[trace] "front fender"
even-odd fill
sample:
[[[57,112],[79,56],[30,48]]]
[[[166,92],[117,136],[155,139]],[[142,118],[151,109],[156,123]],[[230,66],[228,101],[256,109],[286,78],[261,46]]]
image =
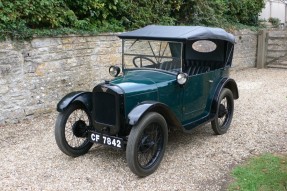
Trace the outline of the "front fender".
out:
[[[75,102],[79,102],[83,104],[88,110],[88,111],[92,112],[92,92],[87,92],[79,91],[77,92],[72,92],[63,97],[59,103],[57,105],[57,111],[60,112],[64,111],[71,103]]]
[[[182,127],[181,123],[180,122],[177,118],[176,116],[168,106],[162,103],[158,102],[151,101],[149,102],[143,102],[135,107],[128,115],[129,123],[131,125],[137,125],[137,124],[146,113],[151,112],[156,112],[162,115],[165,119],[168,125],[172,127]]]

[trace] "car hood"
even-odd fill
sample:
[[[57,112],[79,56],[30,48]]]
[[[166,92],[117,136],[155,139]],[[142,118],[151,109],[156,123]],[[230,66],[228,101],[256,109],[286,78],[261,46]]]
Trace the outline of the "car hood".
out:
[[[119,86],[125,93],[127,95],[135,95],[141,94],[146,92],[157,91],[159,87],[164,86],[165,86],[172,81],[173,81],[177,78],[174,74],[166,73],[161,71],[151,70],[134,70],[126,72],[125,76],[117,78],[110,82],[111,84]]]

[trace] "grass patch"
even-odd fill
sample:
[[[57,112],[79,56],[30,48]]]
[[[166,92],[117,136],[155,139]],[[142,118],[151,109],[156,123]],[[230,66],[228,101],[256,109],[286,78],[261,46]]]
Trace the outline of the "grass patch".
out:
[[[245,191],[287,191],[287,155],[283,156],[277,156],[269,154],[266,154],[259,157],[252,158],[244,165],[236,167],[232,172],[232,176],[235,178],[235,182],[230,185],[229,188],[230,191],[238,190]]]

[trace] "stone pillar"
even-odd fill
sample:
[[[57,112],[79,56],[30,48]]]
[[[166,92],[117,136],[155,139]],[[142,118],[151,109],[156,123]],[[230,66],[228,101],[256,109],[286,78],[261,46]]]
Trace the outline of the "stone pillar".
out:
[[[266,61],[268,38],[268,34],[266,29],[259,31],[258,36],[258,40],[257,57],[257,68],[260,69],[265,68],[266,66]]]

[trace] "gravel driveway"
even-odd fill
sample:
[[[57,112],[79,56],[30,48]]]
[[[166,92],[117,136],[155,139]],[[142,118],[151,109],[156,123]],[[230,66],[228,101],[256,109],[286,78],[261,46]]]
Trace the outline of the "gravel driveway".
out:
[[[0,159],[1,163],[0,172],[0,190],[191,190],[195,191],[212,190],[225,190],[231,168],[245,159],[258,154],[268,152],[287,152],[287,70],[265,69],[260,70],[254,69],[249,69],[238,71],[234,71],[230,74],[236,81],[239,87],[240,99],[235,101],[235,111],[231,128],[226,135],[214,136],[210,124],[193,130],[193,134],[185,134],[181,132],[174,132],[170,134],[166,153],[158,170],[153,174],[145,178],[137,178],[128,168],[125,157],[125,153],[102,146],[93,146],[89,153],[77,158],[71,158],[65,155],[58,149],[54,139],[54,124],[56,117],[56,113],[19,124],[0,127]]]

